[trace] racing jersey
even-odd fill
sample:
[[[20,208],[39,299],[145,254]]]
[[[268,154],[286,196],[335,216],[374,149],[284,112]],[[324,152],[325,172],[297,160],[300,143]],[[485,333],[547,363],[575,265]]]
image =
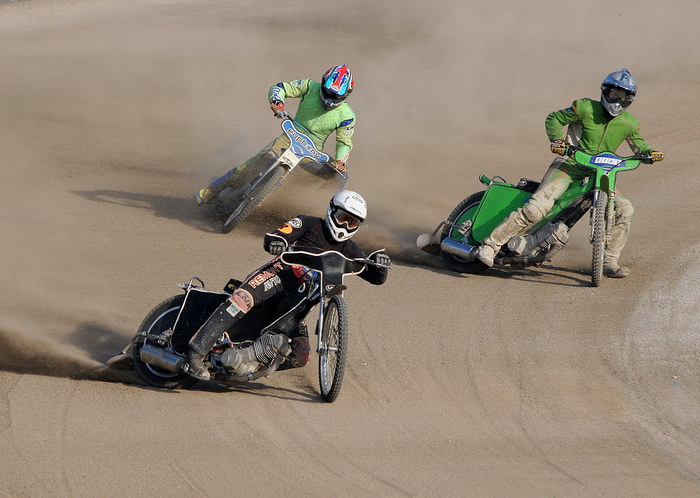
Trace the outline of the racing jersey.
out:
[[[265,235],[264,242],[264,249],[268,251],[270,243],[274,240],[283,240],[289,248],[293,243],[298,249],[310,252],[320,252],[328,250],[336,251],[351,259],[367,257],[364,253],[352,240],[337,242],[331,235],[323,218],[304,215],[298,215],[274,231]],[[368,265],[358,276],[371,283],[377,285],[383,284],[386,280],[388,273],[386,269]]]
[[[601,102],[586,98],[574,100],[571,107],[550,113],[545,120],[545,126],[546,132],[551,142],[560,139],[564,139],[563,129],[564,125],[580,122],[582,127],[582,133],[578,145],[591,155],[606,151],[614,152],[626,140],[634,152],[641,154],[648,154],[653,150],[639,134],[640,125],[639,120],[627,112],[611,118],[605,109]],[[572,166],[576,163],[571,157],[566,162]]]
[[[317,148],[321,151],[327,139],[332,132],[336,131],[336,146],[335,155],[336,159],[346,162],[353,146],[352,137],[354,133],[356,117],[354,112],[345,101],[332,110],[326,110],[323,106],[320,99],[321,84],[311,79],[301,79],[292,81],[277,83],[270,88],[268,94],[269,102],[277,101],[284,102],[286,97],[301,98],[294,121],[308,131]]]

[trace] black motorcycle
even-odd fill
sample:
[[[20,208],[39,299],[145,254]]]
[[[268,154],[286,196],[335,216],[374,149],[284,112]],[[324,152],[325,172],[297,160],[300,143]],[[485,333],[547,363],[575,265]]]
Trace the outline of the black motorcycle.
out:
[[[284,312],[278,313],[282,303],[274,301],[255,306],[228,331],[224,333],[204,359],[213,380],[232,386],[270,375],[273,371],[293,368],[288,347],[286,355],[278,353],[268,365],[261,364],[257,370],[239,376],[229,371],[222,362],[222,356],[228,349],[249,347],[256,341],[264,340],[265,334],[283,334],[287,337],[308,336],[304,320],[315,307],[319,311],[316,327],[320,390],[324,401],[333,402],[340,393],[348,352],[348,308],[342,292],[347,288],[343,283],[344,276],[358,274],[369,265],[382,266],[369,259],[350,259],[335,250],[317,253],[295,250],[281,254],[282,263],[307,267],[309,277],[300,288],[291,309],[288,301],[284,303]],[[201,279],[194,277],[186,284],[179,284],[184,293],[169,298],[160,303],[143,319],[138,332],[120,354],[106,361],[110,367],[120,369],[134,368],[139,377],[149,384],[157,387],[173,389],[190,387],[198,381],[184,372],[189,340],[216,308],[229,298],[241,281],[231,279],[222,292],[207,291]]]

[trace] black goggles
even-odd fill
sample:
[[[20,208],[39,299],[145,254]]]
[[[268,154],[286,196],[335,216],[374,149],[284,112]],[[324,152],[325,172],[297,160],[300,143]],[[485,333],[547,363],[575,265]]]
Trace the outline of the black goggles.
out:
[[[607,88],[606,97],[610,103],[620,103],[623,107],[627,107],[634,101],[636,94],[628,90],[616,87],[612,87],[608,89]]]

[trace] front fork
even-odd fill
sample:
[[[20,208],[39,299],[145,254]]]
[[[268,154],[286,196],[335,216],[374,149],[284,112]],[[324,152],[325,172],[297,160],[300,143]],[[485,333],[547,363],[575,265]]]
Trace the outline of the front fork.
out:
[[[605,229],[605,237],[604,239],[606,247],[612,239],[612,229],[614,225],[615,203],[615,192],[611,190],[608,193],[608,199],[605,214],[606,218]],[[593,200],[592,206],[590,210],[590,228],[589,242],[593,243],[594,238],[595,220],[595,208],[598,206],[600,190],[595,190]]]

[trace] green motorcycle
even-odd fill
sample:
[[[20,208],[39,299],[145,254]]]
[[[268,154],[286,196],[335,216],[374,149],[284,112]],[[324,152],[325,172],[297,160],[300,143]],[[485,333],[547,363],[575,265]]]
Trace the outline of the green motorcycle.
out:
[[[592,284],[599,287],[603,277],[603,262],[605,249],[610,240],[615,216],[615,194],[617,173],[637,168],[640,163],[651,163],[650,157],[645,155],[621,157],[612,152],[590,154],[574,145],[568,145],[565,154],[573,158],[580,166],[590,171],[590,175],[581,182],[574,182],[564,194],[560,196],[547,216],[521,234],[513,237],[501,249],[495,259],[495,263],[519,268],[541,265],[564,247],[569,238],[569,231],[589,210],[591,230],[589,239],[593,246],[592,267]],[[513,211],[524,204],[539,186],[539,182],[524,178],[514,185],[497,176],[491,179],[482,174],[478,179],[487,186],[485,190],[472,194],[457,205],[447,219],[441,222],[433,232],[420,235],[417,240],[417,246],[427,253],[439,255],[448,268],[459,273],[479,273],[489,268],[475,257],[476,249],[489,234]]]

